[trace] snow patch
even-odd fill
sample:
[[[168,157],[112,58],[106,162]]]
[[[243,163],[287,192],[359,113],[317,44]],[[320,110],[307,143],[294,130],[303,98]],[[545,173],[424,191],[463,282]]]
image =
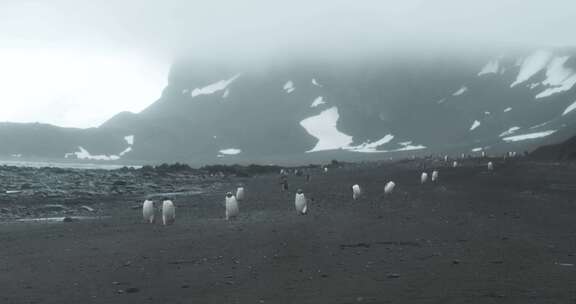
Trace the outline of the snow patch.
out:
[[[316,138],[318,141],[314,147],[306,153],[312,152],[339,149],[349,146],[353,142],[352,137],[339,131],[337,128],[337,122],[339,118],[338,107],[332,107],[315,116],[309,117],[301,121],[300,125],[305,129],[307,133]]]
[[[134,135],[128,135],[123,138],[129,146],[117,155],[93,155],[88,151],[84,148],[80,146],[78,147],[79,151],[70,153],[65,153],[64,158],[71,158],[75,157],[76,159],[85,160],[91,160],[112,161],[119,160],[123,156],[132,151],[133,149],[132,147],[134,143],[135,137]]]
[[[400,142],[397,144],[402,146],[404,147],[392,150],[386,150],[381,152],[392,152],[409,151],[425,149],[428,147],[421,145],[415,145],[411,144],[414,142],[410,141],[406,141],[404,142]]]
[[[543,51],[537,51],[531,55],[523,60],[521,64],[520,70],[515,81],[510,85],[513,87],[524,82],[528,80],[546,67],[552,56],[551,52]]]
[[[71,153],[67,153],[65,154],[65,158],[70,158],[75,156],[77,159],[84,160],[95,160],[112,161],[120,159],[120,155],[94,155],[90,154],[87,150],[80,146],[80,147],[77,148],[81,151]]]
[[[534,129],[539,128],[546,125],[550,123],[550,121],[547,121],[549,122],[545,122],[531,127],[528,129]]]
[[[576,101],[574,102],[566,108],[564,112],[562,113],[562,117],[563,116],[576,109]]]
[[[532,90],[539,86],[541,84],[537,83],[533,83],[527,86]]]
[[[480,126],[482,124],[477,120],[475,120],[471,126],[469,130],[472,131]]]
[[[567,55],[563,57],[558,57],[552,60],[548,65],[546,73],[546,78],[543,82],[543,84],[549,86],[549,88],[536,95],[536,99],[548,97],[555,94],[566,91],[570,90],[576,83],[576,72],[571,69],[565,67],[565,64],[569,58]]]
[[[129,136],[125,136],[124,139],[127,143],[128,145],[132,146],[134,144],[134,140],[135,136],[133,135],[127,135]]]
[[[231,78],[227,80],[221,80],[204,87],[200,88],[195,88],[191,93],[191,97],[194,97],[202,95],[208,95],[224,90],[233,82],[238,78],[242,75],[241,74],[237,74]]]
[[[469,89],[465,86],[462,86],[461,88],[452,94],[452,96],[460,96],[467,92],[468,90]]]
[[[119,154],[120,157],[123,156],[128,153],[132,151],[132,147],[128,147]]]
[[[511,135],[520,129],[520,127],[516,126],[510,128],[506,131],[502,132],[499,136],[499,137],[503,137],[506,136]]]
[[[481,147],[477,147],[472,149],[471,148],[471,152],[479,152],[483,150],[483,148]]]
[[[479,71],[478,76],[480,76],[490,74],[497,74],[499,70],[499,60],[492,60],[484,66],[480,72]]]
[[[226,89],[223,94],[222,97],[223,98],[227,98],[229,95],[229,89]]]
[[[313,102],[310,107],[313,108],[314,108],[321,105],[326,104],[326,103],[323,98],[324,97],[320,96],[316,98]]]
[[[338,107],[331,107],[317,115],[304,119],[299,124],[305,129],[307,133],[319,140],[314,147],[306,152],[308,153],[312,152],[341,149],[354,152],[371,153],[378,153],[424,149],[427,147],[420,145],[411,145],[411,141],[402,143],[405,147],[394,150],[377,150],[378,147],[388,143],[394,139],[394,135],[388,134],[376,141],[372,142],[368,141],[352,147],[353,137],[343,133],[337,129],[337,123],[339,118]]]
[[[312,84],[318,87],[322,87],[322,85],[318,83],[316,79],[314,77],[312,80]]]
[[[380,151],[376,148],[390,142],[394,137],[393,135],[389,134],[387,134],[387,135],[380,139],[374,142],[366,142],[357,146],[352,146],[344,147],[345,150],[348,150],[356,152],[371,153],[375,153],[384,152],[386,151]]]
[[[509,107],[503,110],[505,111],[502,112],[508,112],[512,110],[512,107]]]
[[[504,137],[503,140],[507,142],[513,142],[526,140],[540,138],[548,136],[556,132],[556,130],[550,130],[546,131],[531,133],[513,136],[508,137]]]
[[[285,83],[283,87],[284,91],[289,94],[290,93],[291,93],[295,90],[294,85],[295,84],[291,81],[289,81]]]
[[[227,149],[223,149],[219,151],[220,154],[225,155],[236,155],[241,153],[242,152],[241,149],[233,148],[229,148]]]
[[[406,145],[402,148],[397,149],[388,151],[385,152],[393,152],[406,151],[410,151],[417,150],[426,149],[427,147],[423,145]]]

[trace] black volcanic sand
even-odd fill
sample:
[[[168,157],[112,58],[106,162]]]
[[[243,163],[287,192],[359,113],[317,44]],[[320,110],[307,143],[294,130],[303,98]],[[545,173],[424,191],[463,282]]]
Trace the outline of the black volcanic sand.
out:
[[[303,177],[289,176],[290,192],[281,194],[278,176],[272,175],[240,179],[222,180],[202,194],[175,198],[178,218],[173,226],[142,224],[141,210],[131,208],[144,197],[113,196],[100,202],[101,214],[112,216],[100,220],[45,224],[3,222],[0,226],[0,303],[574,303],[576,299],[576,208],[576,167],[572,165],[516,161],[506,163],[500,160],[495,163],[495,172],[489,172],[477,161],[468,161],[460,168],[440,167],[439,183],[419,185],[421,167],[435,168],[432,164],[416,161],[391,164],[361,164],[314,174],[307,185]],[[241,204],[241,215],[236,221],[225,222],[223,208],[224,192],[234,188],[239,181],[245,183],[247,200]],[[294,192],[300,186],[311,199],[308,216],[297,216],[293,206]],[[351,186],[358,182],[367,194],[359,201],[352,201]],[[383,185],[392,178],[398,185],[392,195],[383,196]]]

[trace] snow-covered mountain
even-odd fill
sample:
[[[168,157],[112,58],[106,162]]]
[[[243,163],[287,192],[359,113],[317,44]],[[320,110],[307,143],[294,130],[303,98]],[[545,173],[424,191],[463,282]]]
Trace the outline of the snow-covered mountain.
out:
[[[380,60],[371,59],[342,61],[292,61],[256,69],[208,68],[182,61],[174,65],[162,98],[140,113],[120,113],[96,129],[84,130],[9,124],[0,127],[0,141],[12,143],[0,146],[0,153],[9,156],[60,157],[101,160],[134,160],[219,162],[264,161],[268,162],[324,160],[328,158],[349,159],[383,158],[401,153],[419,154],[438,153],[499,153],[510,150],[523,150],[564,140],[576,133],[576,49],[555,49],[471,59],[445,57]],[[36,138],[29,134],[13,132],[13,128],[27,130],[34,128],[51,135]]]

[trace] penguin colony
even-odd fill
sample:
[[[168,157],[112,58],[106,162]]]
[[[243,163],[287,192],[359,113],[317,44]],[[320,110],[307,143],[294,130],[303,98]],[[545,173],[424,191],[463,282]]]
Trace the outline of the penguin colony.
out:
[[[239,186],[236,190],[235,196],[232,192],[227,192],[225,196],[225,219],[230,220],[238,217],[240,209],[238,203],[245,200],[246,193],[244,186]],[[162,224],[166,226],[174,223],[176,218],[176,208],[172,200],[163,197],[161,207]],[[143,202],[142,209],[142,215],[145,223],[153,224],[155,221],[156,208],[153,200],[147,199]],[[295,194],[294,205],[298,215],[305,215],[308,211],[308,201],[302,189],[298,189]],[[439,172],[435,170],[429,175],[427,172],[422,172],[420,176],[420,184],[426,184],[430,176],[431,182],[437,182],[439,177]],[[357,201],[363,194],[362,188],[357,184],[352,185],[352,198]],[[384,194],[389,195],[393,192],[396,185],[394,181],[388,181],[384,187]],[[490,160],[486,166],[489,171],[494,171],[494,164]],[[279,172],[286,180],[287,171],[283,169]],[[454,169],[459,165],[457,161],[453,161],[452,166]],[[513,157],[516,155],[509,152],[505,155],[508,157]],[[288,191],[287,182],[281,190]],[[442,158],[447,163],[449,159],[447,155]],[[326,173],[329,169],[325,166],[322,170]],[[482,156],[484,159],[485,155],[483,152]]]

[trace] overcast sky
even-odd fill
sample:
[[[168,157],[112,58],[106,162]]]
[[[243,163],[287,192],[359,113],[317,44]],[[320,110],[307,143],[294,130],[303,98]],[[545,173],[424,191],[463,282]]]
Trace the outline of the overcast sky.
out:
[[[170,64],[178,55],[213,61],[237,61],[269,58],[281,53],[360,53],[383,49],[465,49],[576,45],[576,0],[300,0],[284,1],[262,0],[97,0],[0,0],[0,121],[31,122],[38,121],[64,126],[87,127],[96,126],[118,112],[126,110],[138,112],[156,100],[165,85]]]

